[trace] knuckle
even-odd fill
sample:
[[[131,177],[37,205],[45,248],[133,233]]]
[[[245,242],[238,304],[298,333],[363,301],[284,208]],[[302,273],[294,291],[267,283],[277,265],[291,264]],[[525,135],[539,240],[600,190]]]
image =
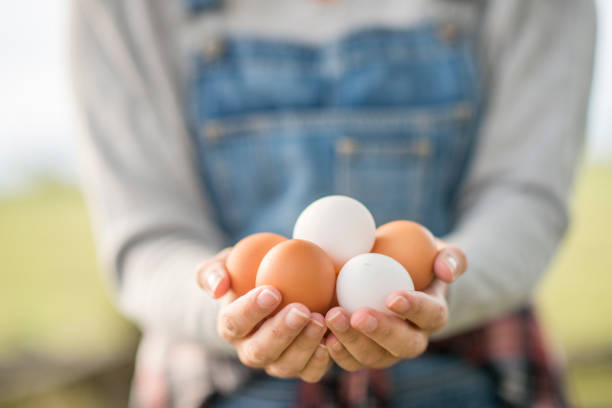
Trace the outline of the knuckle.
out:
[[[415,300],[412,305],[412,313],[416,315],[420,315],[423,313],[424,309],[424,305],[421,299],[417,299],[419,300]]]
[[[280,327],[276,326],[275,326],[271,328],[271,334],[272,338],[281,338],[285,336],[285,335],[283,331]]]
[[[362,364],[369,367],[376,367],[379,363],[381,360],[381,355],[378,353],[366,352],[364,353],[363,353],[360,359],[359,359]]]
[[[410,341],[408,346],[404,351],[403,358],[414,358],[424,353],[427,347],[427,341],[425,336],[413,336]]]
[[[424,353],[426,350],[428,346],[428,341],[426,337],[424,336],[422,336],[420,341],[418,343],[418,347],[417,345],[416,352],[417,352],[416,356],[418,356]]]
[[[406,342],[405,348],[403,350],[401,354],[401,357],[406,358],[413,358],[417,356],[418,348],[416,340],[414,336],[410,336],[410,337]]]
[[[381,337],[386,338],[388,338],[392,336],[393,334],[393,330],[391,326],[387,324],[383,324],[382,326],[378,328],[378,333]]]
[[[243,354],[239,354],[239,358],[242,364],[248,367],[253,368],[260,368],[261,366],[257,364],[255,364],[255,362],[251,360],[249,356]]]
[[[300,376],[301,380],[302,380],[308,383],[315,383],[319,381],[321,379],[325,372],[323,368],[322,369],[316,370],[312,370],[306,373],[304,373]]]
[[[255,321],[260,319],[258,311],[259,310],[256,304],[256,296],[251,296],[248,300],[249,304],[242,307],[241,310],[241,314],[245,320],[250,321]]]
[[[435,328],[439,328],[447,324],[448,318],[448,313],[447,308],[440,304],[436,307],[435,313],[434,324]]]
[[[375,369],[385,368],[389,365],[386,362],[387,358],[386,360],[383,356],[378,356],[375,358],[371,360],[373,361],[366,365],[367,367]]]
[[[245,347],[244,353],[241,360],[244,364],[250,367],[262,367],[266,365],[269,361],[269,357],[264,349],[253,343],[248,343]]]
[[[358,332],[355,330],[349,330],[344,336],[342,340],[343,345],[344,344],[350,344],[357,343],[360,338],[362,335]]]
[[[350,362],[356,359],[352,356],[353,355],[347,351],[349,350],[344,349],[340,351],[335,353],[334,358],[340,361]]]
[[[222,313],[219,319],[218,328],[218,332],[221,337],[226,340],[230,340],[235,339],[238,335],[238,329],[236,323],[232,317],[225,313]]]
[[[335,343],[332,348],[332,345],[329,342],[325,344],[328,349],[328,350],[330,357],[335,358],[342,358],[343,356],[343,347],[339,346],[338,347]],[[336,349],[339,348],[339,350]]]
[[[415,339],[411,336],[405,340],[400,348],[390,353],[397,358],[413,358],[416,353],[416,348]]]
[[[276,364],[269,366],[265,371],[270,375],[280,378],[293,378],[298,376],[299,371],[294,369],[293,367],[289,367],[283,364]]]

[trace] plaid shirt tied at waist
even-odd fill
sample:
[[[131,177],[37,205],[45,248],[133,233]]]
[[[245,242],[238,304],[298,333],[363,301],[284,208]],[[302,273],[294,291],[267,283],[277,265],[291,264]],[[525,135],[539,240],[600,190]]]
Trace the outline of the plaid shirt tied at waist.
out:
[[[500,407],[564,407],[568,405],[564,391],[562,373],[558,359],[552,358],[532,306],[490,322],[484,326],[445,340],[431,343],[426,353],[446,353],[460,356],[473,365],[486,370],[495,382]],[[201,347],[192,343],[171,343],[157,339],[145,338],[139,351],[133,388],[132,406],[155,408],[213,406],[216,397],[230,393],[258,372],[243,366],[238,360],[210,358]],[[326,375],[323,380],[315,384],[300,382],[295,395],[296,406],[301,408],[385,406],[393,389],[386,370],[362,370],[350,373],[337,369],[338,375]]]

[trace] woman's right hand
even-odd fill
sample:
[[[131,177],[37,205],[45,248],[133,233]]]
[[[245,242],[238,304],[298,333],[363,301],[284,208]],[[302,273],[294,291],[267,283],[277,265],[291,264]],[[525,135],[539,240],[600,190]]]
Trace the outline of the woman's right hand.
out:
[[[237,298],[231,290],[229,276],[225,268],[225,261],[231,249],[225,249],[211,259],[206,261],[197,269],[198,284],[214,298],[219,298],[223,305],[218,316],[218,329],[219,335],[234,346],[241,362],[250,367],[264,369],[268,375],[283,378],[299,378],[308,382],[318,382],[332,364],[328,351],[321,341],[326,331],[325,320],[321,314],[310,312],[306,306],[298,303],[289,304],[272,317],[268,317],[281,302],[281,293],[273,286],[260,286]]]

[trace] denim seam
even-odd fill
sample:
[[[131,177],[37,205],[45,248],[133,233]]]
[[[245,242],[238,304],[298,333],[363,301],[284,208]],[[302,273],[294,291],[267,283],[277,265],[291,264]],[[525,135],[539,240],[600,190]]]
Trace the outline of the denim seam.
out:
[[[467,101],[453,103],[450,107],[436,107],[415,109],[411,108],[392,109],[365,109],[330,112],[326,109],[287,113],[270,113],[256,114],[245,116],[241,114],[239,119],[230,116],[222,119],[210,119],[200,128],[200,138],[207,140],[219,140],[233,134],[242,133],[252,133],[248,137],[259,137],[258,132],[274,129],[291,128],[307,125],[321,127],[336,124],[344,124],[350,120],[349,126],[357,128],[372,128],[382,126],[415,126],[421,129],[429,129],[439,124],[447,122],[453,123],[456,119],[470,118],[472,110],[471,103]],[[207,133],[214,128],[215,135],[211,137]]]

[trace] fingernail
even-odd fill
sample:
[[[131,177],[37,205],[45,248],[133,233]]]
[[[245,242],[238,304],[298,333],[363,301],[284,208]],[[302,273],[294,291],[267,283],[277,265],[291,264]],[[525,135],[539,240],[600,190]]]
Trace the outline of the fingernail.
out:
[[[321,328],[324,328],[325,326],[324,324],[319,321],[315,319],[311,318],[311,322],[315,324]]]
[[[349,327],[349,323],[348,319],[344,316],[340,310],[336,310],[335,312],[328,320],[331,324],[334,329],[339,332],[343,332],[347,331]]]
[[[444,255],[444,261],[448,267],[453,277],[455,277],[458,262],[456,259],[452,254],[448,253]]]
[[[319,344],[315,353],[315,357],[319,359],[323,359],[326,355],[328,352],[326,347],[324,346],[326,345]]]
[[[214,266],[212,266],[208,272],[207,270],[207,284],[210,291],[214,296],[214,292],[215,293],[217,288],[220,283],[223,276],[221,271],[218,265]]]
[[[409,308],[409,304],[405,297],[400,295],[398,295],[390,302],[389,307],[391,309],[397,313],[398,313],[402,314],[407,312]]]
[[[293,329],[298,329],[302,327],[310,318],[310,316],[296,308],[292,308],[286,316],[285,321],[288,326]]]
[[[377,327],[378,326],[378,322],[376,318],[368,314],[364,316],[357,322],[357,324],[358,328],[362,331],[369,333],[374,331]]]
[[[321,336],[321,329],[325,327],[322,323],[316,320],[311,318],[310,322],[314,324],[308,326],[306,330],[306,335],[313,338]]]
[[[274,292],[269,289],[264,289],[257,297],[257,303],[261,308],[266,309],[272,308],[272,307],[277,305],[280,299]]]

